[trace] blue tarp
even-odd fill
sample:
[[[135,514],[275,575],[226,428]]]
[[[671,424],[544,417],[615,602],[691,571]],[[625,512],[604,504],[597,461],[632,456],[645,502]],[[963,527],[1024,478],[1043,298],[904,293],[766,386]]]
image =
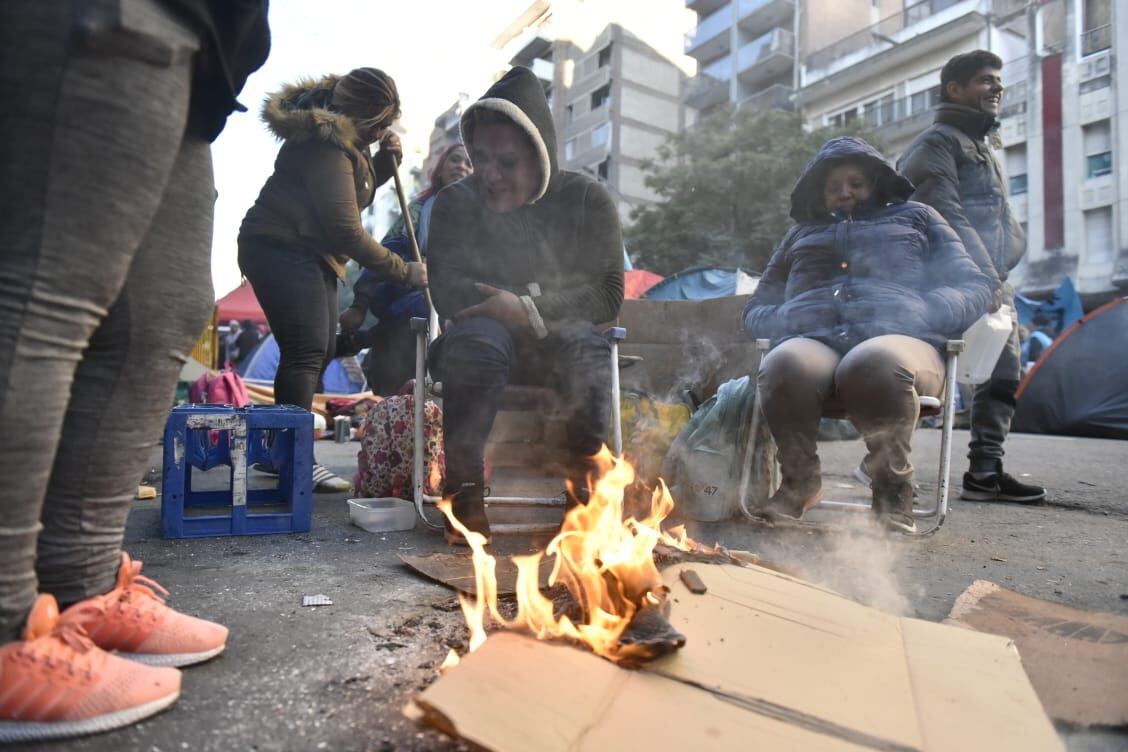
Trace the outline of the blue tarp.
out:
[[[737,295],[738,280],[742,277],[749,280],[749,276],[738,269],[710,267],[692,267],[667,278],[649,289],[644,295],[644,299],[663,300],[698,300]]]
[[[236,368],[244,379],[250,382],[258,382],[272,385],[279,363],[279,349],[274,335],[271,334],[264,338],[246,359]],[[364,391],[365,383],[352,381],[339,359],[334,359],[326,369],[322,377],[324,393],[335,394],[351,394]]]
[[[1041,329],[1054,338],[1084,316],[1081,300],[1070,277],[1065,277],[1051,298],[1044,301],[1034,300],[1021,295],[1015,295],[1015,301],[1019,324],[1033,330]]]

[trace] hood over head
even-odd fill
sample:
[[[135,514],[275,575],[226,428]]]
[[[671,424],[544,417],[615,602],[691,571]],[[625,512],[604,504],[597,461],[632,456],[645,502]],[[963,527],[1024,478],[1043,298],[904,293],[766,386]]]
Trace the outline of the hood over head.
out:
[[[486,110],[502,114],[510,120],[528,136],[532,143],[541,167],[541,177],[539,187],[530,200],[531,204],[543,197],[557,171],[556,154],[556,135],[551,113],[540,81],[530,69],[518,66],[513,68],[489,88],[481,98],[468,107],[461,117],[461,138],[468,148],[472,148],[475,123],[479,112]]]
[[[827,215],[823,205],[823,189],[826,178],[831,168],[845,162],[859,162],[876,175],[875,198],[879,204],[907,200],[914,190],[912,183],[894,169],[876,148],[861,138],[850,136],[842,136],[828,140],[805,167],[791,194],[791,217],[798,222],[815,220]]]
[[[267,96],[261,108],[261,118],[275,136],[281,140],[298,143],[310,140],[325,141],[346,149],[357,149],[358,132],[355,121],[344,113],[330,108],[335,86],[340,79],[336,74],[316,79],[303,79],[293,84],[288,84],[278,91]]]

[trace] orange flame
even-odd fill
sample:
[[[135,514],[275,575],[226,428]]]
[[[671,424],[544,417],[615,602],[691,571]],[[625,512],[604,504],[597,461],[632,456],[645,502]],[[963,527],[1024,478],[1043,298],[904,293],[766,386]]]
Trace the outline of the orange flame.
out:
[[[627,461],[615,458],[605,446],[595,459],[602,473],[594,481],[589,503],[568,510],[559,533],[549,543],[544,553],[513,558],[518,571],[516,587],[517,613],[512,620],[504,618],[497,609],[496,559],[485,551],[485,537],[466,528],[453,516],[449,499],[437,505],[471,548],[475,574],[475,598],[458,595],[470,631],[469,648],[472,653],[486,641],[487,616],[507,629],[526,629],[539,639],[561,638],[581,641],[599,655],[617,662],[631,659],[636,649],[618,642],[637,610],[646,604],[660,605],[667,594],[653,558],[654,547],[660,542],[682,550],[699,550],[681,525],[666,533],[659,525],[672,511],[675,505],[665,485],[661,481],[652,494],[649,512],[642,520],[623,519],[624,492],[635,480],[635,471]],[[555,616],[553,602],[542,594],[539,587],[539,565],[542,554],[556,557],[548,584],[563,583],[581,608],[583,622],[575,623],[565,615]]]

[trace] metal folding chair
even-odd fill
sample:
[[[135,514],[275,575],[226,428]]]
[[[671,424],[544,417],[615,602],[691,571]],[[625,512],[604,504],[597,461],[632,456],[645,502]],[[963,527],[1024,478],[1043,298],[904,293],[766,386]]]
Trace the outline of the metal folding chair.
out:
[[[418,517],[429,527],[440,530],[445,526],[440,518],[437,522],[428,517],[426,506],[434,506],[442,497],[425,494],[424,445],[423,415],[426,397],[430,394],[440,396],[426,370],[426,352],[438,329],[437,316],[432,309],[430,319],[412,318],[411,326],[416,335],[416,352],[414,394],[414,449],[413,462],[414,502]],[[604,333],[611,345],[611,431],[612,449],[618,457],[622,452],[622,439],[618,345],[626,338],[626,329],[618,326],[607,329]],[[486,496],[487,507],[515,508],[564,509],[566,502],[562,494],[550,497]],[[491,523],[491,533],[499,535],[529,535],[555,532],[560,527],[558,522]]]
[[[914,537],[930,536],[939,530],[947,516],[949,495],[952,433],[955,415],[956,376],[958,354],[964,350],[964,340],[949,340],[946,345],[946,370],[940,398],[919,395],[920,417],[941,415],[943,421],[936,495],[933,503],[918,507],[914,505],[913,515],[917,520],[933,522],[930,528],[907,534]],[[758,390],[754,399],[752,425],[743,460],[739,494],[740,507],[747,518],[759,522],[765,517],[749,506],[748,493],[756,448],[754,439],[757,435],[762,416]],[[873,504],[866,503],[829,500],[824,497],[814,509],[834,509],[846,511],[870,511]],[[755,346],[761,361],[770,349],[770,339],[756,339]],[[832,409],[824,412],[824,417],[848,418],[848,412]]]

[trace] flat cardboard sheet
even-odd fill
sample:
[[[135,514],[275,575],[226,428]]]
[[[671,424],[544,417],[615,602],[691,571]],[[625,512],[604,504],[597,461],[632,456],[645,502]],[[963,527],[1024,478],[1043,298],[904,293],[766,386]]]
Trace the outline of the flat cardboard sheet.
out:
[[[476,595],[476,585],[472,558],[469,553],[453,554],[432,553],[424,556],[400,555],[401,561],[411,569],[429,578],[461,592],[471,595]],[[510,557],[497,556],[495,574],[497,581],[499,595],[511,595],[515,593],[517,569]],[[541,560],[539,567],[539,584],[542,590],[547,587],[554,560],[546,557]]]
[[[957,600],[948,621],[980,631],[1007,636],[1015,642],[1030,680],[1048,714],[1054,719],[1078,725],[1128,726],[1128,617],[1079,610],[1017,593],[990,582],[980,580],[972,584]]]
[[[672,597],[670,622],[689,638],[685,648],[638,671],[624,670],[581,649],[506,632],[493,634],[484,646],[418,696],[407,713],[473,744],[499,752],[630,749],[970,750],[1062,750],[1062,746],[1026,677],[1011,643],[1005,638],[884,614],[809,583],[763,568],[693,564],[708,592],[692,595],[678,577],[683,566],[671,566],[662,573]]]

